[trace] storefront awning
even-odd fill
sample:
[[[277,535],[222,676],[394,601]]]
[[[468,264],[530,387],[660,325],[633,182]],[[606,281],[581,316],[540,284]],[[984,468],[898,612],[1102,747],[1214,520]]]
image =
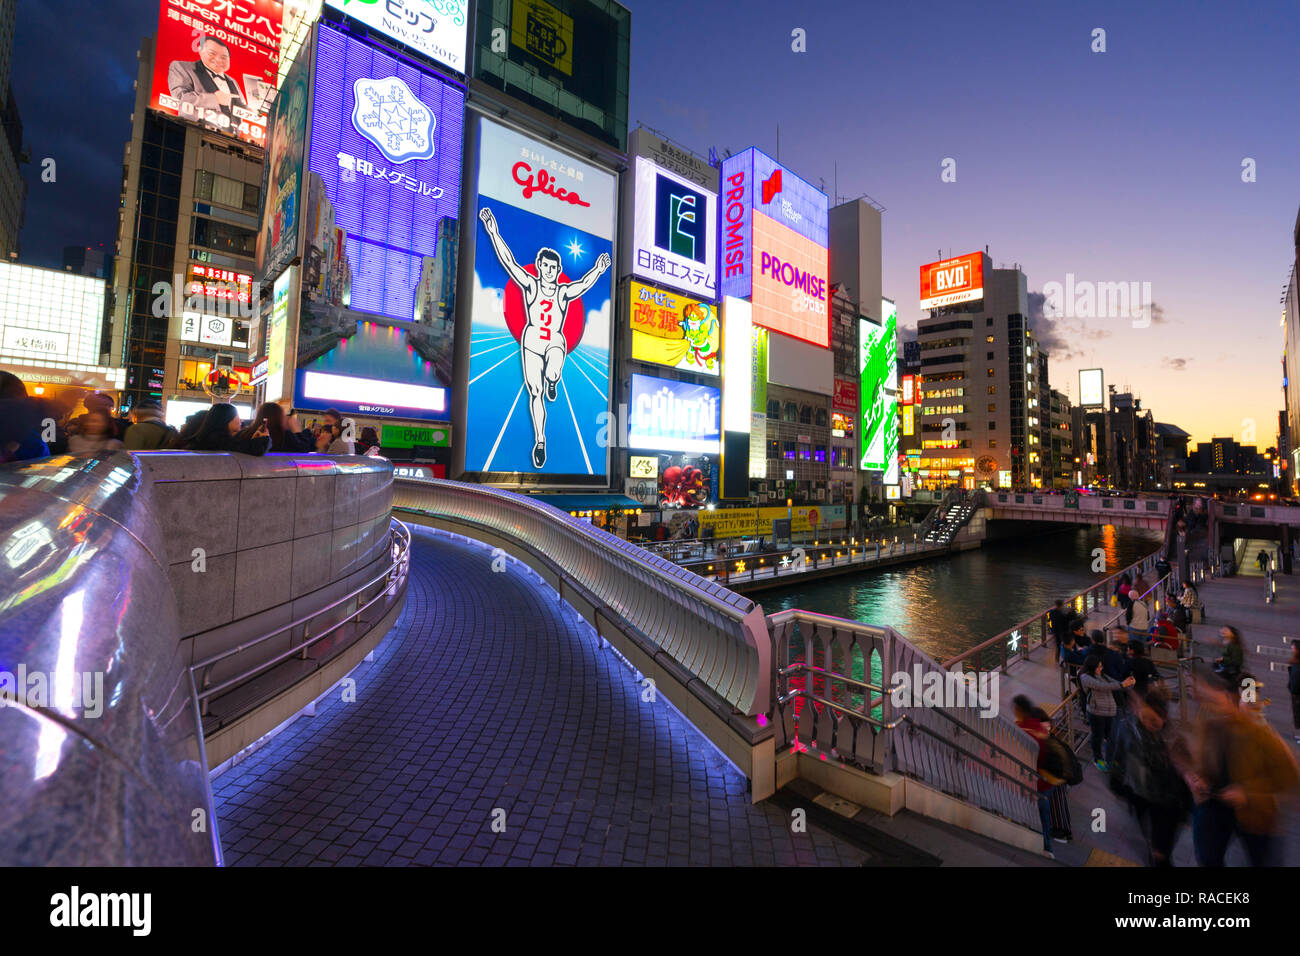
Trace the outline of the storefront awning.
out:
[[[593,494],[539,494],[527,496],[567,512],[646,509],[645,505],[625,495],[609,493]]]

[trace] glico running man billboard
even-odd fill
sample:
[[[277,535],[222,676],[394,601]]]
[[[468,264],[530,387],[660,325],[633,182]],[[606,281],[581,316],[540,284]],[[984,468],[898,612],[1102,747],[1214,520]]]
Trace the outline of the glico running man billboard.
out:
[[[453,302],[464,96],[460,90],[322,23],[316,53],[304,226],[305,240],[295,396],[297,407],[447,421],[453,356]]]
[[[721,224],[721,294],[753,301],[752,323],[825,348],[830,346],[828,222],[829,205],[827,196],[755,148],[724,160],[722,169]]]
[[[609,454],[598,439],[609,411],[613,239],[616,213],[615,175],[488,119],[480,119],[470,346],[466,412],[465,467],[468,473],[543,476],[553,481],[605,482]]]
[[[897,401],[894,385],[896,381],[896,312],[890,311],[883,326],[864,318],[860,319],[860,391],[859,395],[860,433],[860,466],[863,470],[882,471],[884,484],[896,484],[898,480],[898,426]]]
[[[283,9],[281,0],[163,0],[160,6],[150,105],[154,110],[195,123],[259,147],[266,145],[267,106],[275,99]]]

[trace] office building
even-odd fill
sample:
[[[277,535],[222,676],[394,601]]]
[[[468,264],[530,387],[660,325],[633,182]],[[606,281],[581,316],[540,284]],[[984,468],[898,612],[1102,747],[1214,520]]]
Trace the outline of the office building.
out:
[[[17,15],[17,0],[0,0],[0,122],[3,126],[3,134],[0,138],[0,260],[9,261],[19,253],[19,237],[24,221],[26,189],[20,166],[30,162],[30,156],[23,142],[23,127],[11,82],[12,53]]]
[[[1048,416],[1039,382],[1043,374],[1035,337],[1026,320],[1028,301],[1026,275],[1018,268],[992,269],[987,253],[977,253],[931,265],[945,274],[958,270],[967,300],[934,308],[917,324],[922,382],[919,392],[921,405],[918,421],[921,443],[918,476],[921,487],[939,489],[956,484],[966,487],[1043,487],[1044,423]]]

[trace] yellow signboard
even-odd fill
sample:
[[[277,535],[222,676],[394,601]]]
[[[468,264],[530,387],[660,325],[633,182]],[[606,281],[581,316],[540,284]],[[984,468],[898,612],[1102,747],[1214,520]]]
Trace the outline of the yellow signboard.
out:
[[[715,307],[711,304],[633,281],[630,285],[630,322],[632,329],[632,355],[634,359],[717,376],[720,370],[720,329]]]
[[[516,46],[568,76],[572,76],[573,57],[574,24],[571,18],[544,0],[513,0],[511,30],[511,41]]]
[[[772,532],[772,521],[779,519],[792,518],[792,533],[828,531],[837,524],[843,527],[844,507],[840,506],[802,506],[791,509],[784,507],[773,507],[715,510],[711,511],[702,510],[696,513],[701,529],[713,527],[715,538],[727,538],[753,536],[770,536]]]

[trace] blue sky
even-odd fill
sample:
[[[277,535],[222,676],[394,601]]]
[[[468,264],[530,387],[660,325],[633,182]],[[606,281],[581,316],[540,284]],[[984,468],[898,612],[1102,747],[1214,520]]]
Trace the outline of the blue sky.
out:
[[[866,193],[884,205],[885,294],[897,300],[902,325],[916,324],[917,268],[939,255],[989,248],[994,265],[1020,263],[1034,291],[1051,281],[1148,282],[1161,320],[1142,330],[1119,318],[1045,324],[1053,385],[1076,395],[1078,367],[1103,366],[1109,382],[1132,385],[1160,420],[1176,422],[1202,441],[1217,433],[1243,437],[1243,419],[1253,419],[1261,447],[1273,444],[1281,395],[1279,301],[1293,257],[1291,234],[1300,200],[1300,131],[1294,104],[1300,85],[1300,22],[1294,3],[968,3],[880,4],[813,0],[798,5],[760,0],[624,0],[633,13],[630,117],[693,149],[761,147],[781,160],[816,185],[847,198]],[[150,2],[66,0],[60,4],[20,3],[12,79],[32,154],[23,260],[57,267],[63,244],[113,244],[139,39],[155,29],[158,8]],[[57,182],[40,182],[43,158],[57,160]],[[945,158],[956,160],[956,183],[939,180]],[[791,52],[794,29],[805,31],[806,53]],[[1096,28],[1105,29],[1106,52],[1091,52]],[[1242,161],[1255,162],[1256,182],[1242,182]],[[92,90],[94,95],[75,104],[69,90]]]

